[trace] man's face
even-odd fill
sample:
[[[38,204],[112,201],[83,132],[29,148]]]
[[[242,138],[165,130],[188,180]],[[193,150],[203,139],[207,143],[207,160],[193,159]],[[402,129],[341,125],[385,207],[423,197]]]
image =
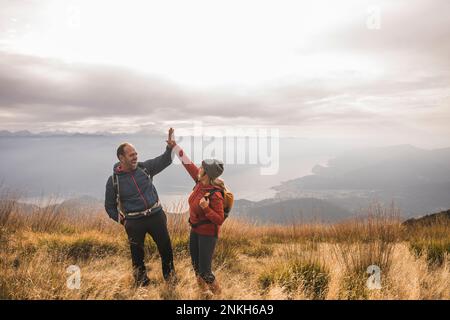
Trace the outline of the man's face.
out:
[[[123,157],[121,154],[120,158],[120,162],[126,169],[130,170],[134,170],[137,168],[138,158],[138,154],[135,149],[132,145],[126,145],[124,149],[124,153]]]

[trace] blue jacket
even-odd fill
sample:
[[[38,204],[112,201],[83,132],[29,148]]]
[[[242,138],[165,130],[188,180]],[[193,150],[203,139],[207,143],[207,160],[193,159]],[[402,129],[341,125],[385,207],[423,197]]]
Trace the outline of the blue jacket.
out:
[[[150,175],[150,179],[142,169],[138,168],[131,172],[125,172],[120,169],[119,163],[115,163],[113,170],[117,177],[119,186],[120,198],[124,212],[128,213],[133,212],[140,212],[152,207],[159,199],[156,189],[153,183],[153,177],[167,167],[172,163],[171,148],[166,147],[166,151],[161,155],[153,159],[138,163],[138,166],[145,168]],[[105,209],[111,219],[118,221],[118,205],[116,202],[116,189],[113,184],[113,178],[111,175],[106,183],[105,202]]]

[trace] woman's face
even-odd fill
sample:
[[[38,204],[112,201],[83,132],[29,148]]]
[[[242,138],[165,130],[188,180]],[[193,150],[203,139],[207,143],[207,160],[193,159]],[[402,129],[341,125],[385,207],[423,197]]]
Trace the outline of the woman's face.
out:
[[[198,181],[199,180],[205,176],[206,175],[203,167],[200,167],[199,170],[198,175],[197,179],[198,177]]]

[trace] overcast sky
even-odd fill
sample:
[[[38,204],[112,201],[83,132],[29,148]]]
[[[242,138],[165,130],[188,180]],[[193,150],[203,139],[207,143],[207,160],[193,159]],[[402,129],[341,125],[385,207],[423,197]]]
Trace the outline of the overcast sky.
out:
[[[450,146],[450,0],[377,0],[251,1],[196,1],[118,1],[96,0],[83,1],[43,0],[36,1],[0,0],[0,130],[28,130],[32,131],[63,130],[84,132],[107,131],[133,132],[142,129],[164,130],[169,124],[188,128],[194,119],[214,129],[233,126],[279,128],[282,134],[304,137],[353,137],[389,143],[409,143],[425,146]]]

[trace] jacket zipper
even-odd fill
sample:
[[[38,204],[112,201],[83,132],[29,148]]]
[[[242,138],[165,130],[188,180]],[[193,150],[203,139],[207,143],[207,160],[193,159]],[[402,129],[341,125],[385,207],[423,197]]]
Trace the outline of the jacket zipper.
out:
[[[139,193],[139,194],[145,205],[145,210],[149,209],[148,204],[143,195],[140,188],[139,187],[135,179],[133,174],[131,172],[130,174],[135,185]]]

